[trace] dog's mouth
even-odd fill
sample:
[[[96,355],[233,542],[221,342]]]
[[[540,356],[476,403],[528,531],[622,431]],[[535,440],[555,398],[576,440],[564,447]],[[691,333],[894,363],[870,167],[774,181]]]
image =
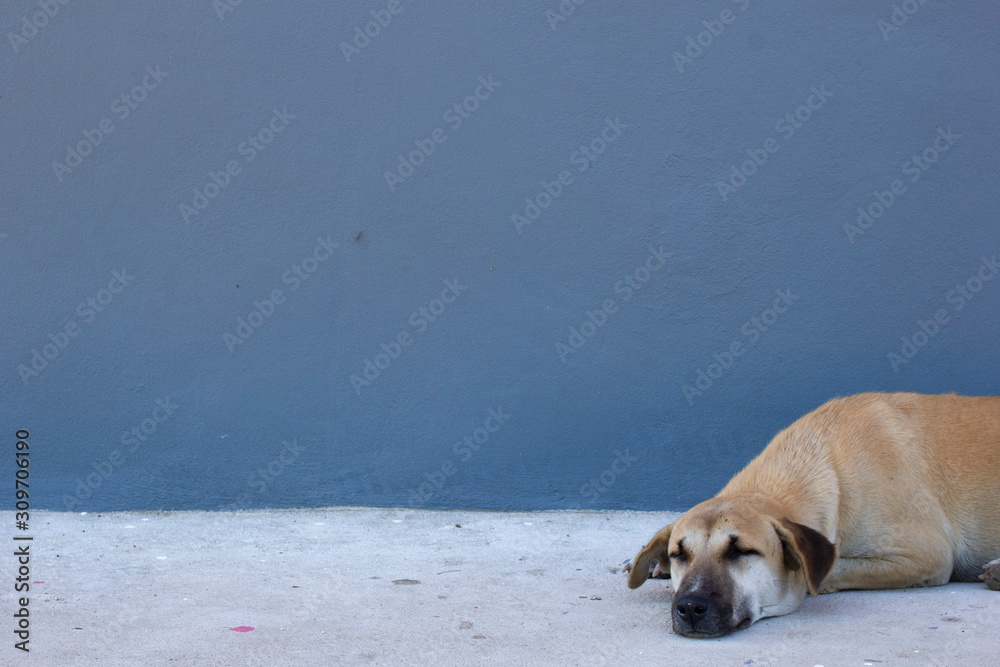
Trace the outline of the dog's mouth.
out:
[[[730,633],[730,631],[711,632],[695,631],[675,631],[675,633],[688,638],[703,638],[703,639],[720,637]]]
[[[742,630],[752,625],[753,621],[752,617],[746,617],[735,625],[730,632]]]
[[[737,631],[747,628],[753,623],[751,617],[746,617],[731,627],[726,629],[718,630],[674,630],[675,634],[690,638],[706,639],[722,637]]]

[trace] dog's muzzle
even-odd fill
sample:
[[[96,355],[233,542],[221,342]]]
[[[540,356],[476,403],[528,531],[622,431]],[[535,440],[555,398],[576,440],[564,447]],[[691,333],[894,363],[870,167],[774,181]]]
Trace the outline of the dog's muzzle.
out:
[[[742,627],[746,623],[736,623],[733,618],[733,606],[716,595],[678,594],[673,601],[672,610],[672,626],[675,633],[686,637],[705,638],[722,636]]]

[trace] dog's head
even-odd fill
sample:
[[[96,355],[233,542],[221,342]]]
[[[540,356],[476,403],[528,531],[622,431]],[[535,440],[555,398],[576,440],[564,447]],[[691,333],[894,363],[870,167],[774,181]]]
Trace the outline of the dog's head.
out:
[[[673,581],[675,593],[672,605],[672,625],[675,633],[690,637],[716,637],[747,626],[761,618],[786,614],[796,610],[807,592],[816,596],[822,581],[830,571],[836,559],[836,548],[825,536],[813,529],[780,516],[766,501],[742,498],[713,498],[694,507],[674,523],[659,531],[631,563],[628,584],[633,589],[643,584],[656,563]]]

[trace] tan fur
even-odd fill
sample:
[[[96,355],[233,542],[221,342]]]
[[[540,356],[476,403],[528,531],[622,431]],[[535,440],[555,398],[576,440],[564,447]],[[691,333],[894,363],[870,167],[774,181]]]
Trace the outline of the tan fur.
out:
[[[675,607],[675,630],[693,636],[715,636],[767,616],[791,612],[793,601],[784,598],[770,606],[759,601],[777,601],[778,591],[756,590],[769,585],[754,557],[726,558],[726,542],[737,535],[740,543],[757,550],[773,576],[800,596],[849,589],[882,589],[945,584],[948,580],[973,581],[991,560],[986,580],[992,589],[1000,574],[1000,488],[1000,397],[870,393],[832,400],[785,429],[714,498],[696,506],[661,532],[635,559],[628,583],[633,589],[645,581],[651,561],[662,562],[680,543],[698,545],[699,553],[687,554],[684,563],[672,558],[669,566],[677,594],[718,600],[721,609],[733,608],[733,619],[704,620],[706,631],[686,623],[685,609]],[[717,589],[731,577],[729,587],[743,591],[735,597]],[[745,580],[754,577],[763,582],[746,589]],[[720,561],[727,567],[725,576],[716,571]],[[710,560],[716,574],[707,576]]]

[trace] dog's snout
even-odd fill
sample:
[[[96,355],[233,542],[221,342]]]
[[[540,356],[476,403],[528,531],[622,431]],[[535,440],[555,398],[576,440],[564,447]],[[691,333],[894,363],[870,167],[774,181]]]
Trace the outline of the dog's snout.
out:
[[[686,595],[677,599],[675,606],[676,612],[681,619],[690,624],[692,629],[696,628],[698,622],[708,614],[711,605],[708,599],[691,595]]]
[[[689,637],[717,637],[732,631],[739,625],[735,623],[732,603],[716,589],[707,590],[703,589],[690,592],[681,592],[675,598],[671,615],[673,629],[676,634]]]

